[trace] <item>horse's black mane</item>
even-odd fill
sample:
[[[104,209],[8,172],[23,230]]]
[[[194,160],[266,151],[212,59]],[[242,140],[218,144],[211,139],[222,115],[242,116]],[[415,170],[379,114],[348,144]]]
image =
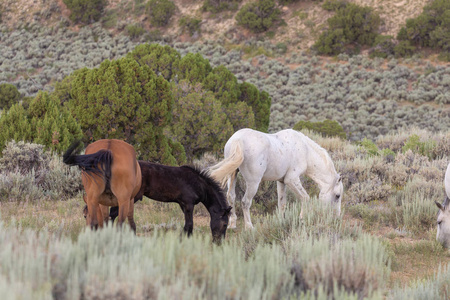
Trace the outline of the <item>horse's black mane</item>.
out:
[[[182,168],[186,168],[189,169],[201,177],[206,182],[208,186],[215,190],[220,195],[218,201],[219,199],[220,204],[223,209],[226,209],[228,206],[226,199],[225,194],[219,183],[215,180],[209,175],[208,171],[204,170],[200,170],[198,167],[190,165],[183,165]]]

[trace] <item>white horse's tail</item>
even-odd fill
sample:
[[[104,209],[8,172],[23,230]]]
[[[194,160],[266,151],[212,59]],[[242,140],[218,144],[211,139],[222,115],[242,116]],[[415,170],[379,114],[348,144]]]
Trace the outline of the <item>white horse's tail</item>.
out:
[[[224,187],[228,179],[234,180],[235,174],[236,176],[236,171],[242,163],[244,159],[244,157],[241,142],[240,140],[235,140],[231,142],[230,147],[229,156],[217,164],[210,167],[209,171],[211,176],[217,181]]]

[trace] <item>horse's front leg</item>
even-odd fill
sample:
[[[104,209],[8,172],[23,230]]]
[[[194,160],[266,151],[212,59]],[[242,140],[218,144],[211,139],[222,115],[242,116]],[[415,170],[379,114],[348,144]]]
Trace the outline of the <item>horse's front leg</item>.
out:
[[[286,205],[286,186],[283,182],[277,181],[277,187],[278,203],[278,207],[280,212],[283,213],[285,209]]]
[[[293,177],[285,178],[285,183],[297,196],[302,201],[301,206],[300,218],[303,218],[303,213],[304,201],[308,201],[310,198],[306,191],[301,184],[300,178],[295,176]]]
[[[189,205],[187,206],[181,206],[185,216],[185,221],[184,232],[189,236],[191,236],[193,231],[193,210],[194,212],[193,206]]]
[[[227,195],[227,199],[230,206],[232,207],[231,212],[229,219],[228,228],[231,229],[237,228],[236,227],[237,218],[235,206],[236,192],[235,193],[236,185],[236,177],[228,179],[227,185],[228,187]]]

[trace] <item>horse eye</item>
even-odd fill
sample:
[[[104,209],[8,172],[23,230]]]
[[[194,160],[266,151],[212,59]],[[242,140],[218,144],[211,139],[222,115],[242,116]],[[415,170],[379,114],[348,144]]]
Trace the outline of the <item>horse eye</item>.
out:
[[[337,194],[336,197],[338,200],[340,198],[340,194]]]
[[[438,221],[437,224],[440,225],[441,225],[442,221]]]

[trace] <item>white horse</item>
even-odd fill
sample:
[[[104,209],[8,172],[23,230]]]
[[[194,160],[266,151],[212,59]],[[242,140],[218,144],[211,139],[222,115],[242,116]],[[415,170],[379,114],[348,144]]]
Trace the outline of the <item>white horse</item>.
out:
[[[320,189],[319,198],[324,202],[333,204],[339,215],[343,191],[343,187],[340,175],[336,171],[328,152],[302,133],[291,129],[283,130],[274,134],[268,134],[250,129],[241,129],[232,135],[225,145],[224,152],[224,160],[210,168],[211,175],[223,185],[227,182],[228,189],[227,198],[232,207],[229,224],[229,228],[236,228],[235,192],[237,168],[240,171],[246,183],[246,190],[242,200],[242,205],[246,228],[253,228],[249,210],[259,185],[261,181],[277,181],[278,205],[280,211],[284,211],[286,204],[286,185],[299,197],[304,200],[308,200],[309,196],[301,184],[300,175],[306,174],[317,183]]]
[[[445,176],[444,183],[446,196],[444,201],[442,205],[436,201],[436,204],[440,210],[439,209],[437,220],[437,234],[436,239],[443,244],[445,248],[450,248],[450,199],[449,201],[450,195],[450,164],[449,164],[446,171]]]

